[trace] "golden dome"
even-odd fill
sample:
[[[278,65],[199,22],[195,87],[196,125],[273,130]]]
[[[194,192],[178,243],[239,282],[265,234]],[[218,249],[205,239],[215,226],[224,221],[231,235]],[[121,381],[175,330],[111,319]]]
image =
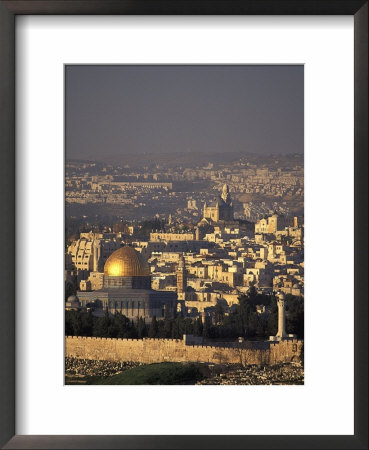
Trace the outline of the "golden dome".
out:
[[[150,276],[150,272],[149,267],[147,263],[142,256],[136,250],[131,247],[125,246],[113,252],[107,260],[104,267],[104,275],[109,276]]]

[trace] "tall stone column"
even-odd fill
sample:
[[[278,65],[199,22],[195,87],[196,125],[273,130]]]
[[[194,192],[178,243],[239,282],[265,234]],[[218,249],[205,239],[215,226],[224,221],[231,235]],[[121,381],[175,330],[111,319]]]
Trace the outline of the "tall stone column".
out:
[[[278,330],[276,336],[270,336],[269,339],[271,341],[281,341],[285,339],[297,339],[297,336],[294,334],[288,334],[286,333],[285,324],[285,297],[284,293],[281,292],[277,294],[278,300],[277,299],[278,313]]]
[[[277,304],[278,308],[278,331],[276,337],[280,338],[284,338],[288,336],[287,335],[285,329],[285,295],[281,292],[278,296]]]

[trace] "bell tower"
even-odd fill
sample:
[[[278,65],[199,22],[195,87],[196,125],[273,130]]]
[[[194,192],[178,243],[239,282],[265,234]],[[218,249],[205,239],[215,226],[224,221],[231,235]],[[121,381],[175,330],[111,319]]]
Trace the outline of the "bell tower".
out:
[[[227,184],[224,184],[222,191],[222,193],[221,197],[226,204],[231,204],[231,199],[229,191],[229,188]]]

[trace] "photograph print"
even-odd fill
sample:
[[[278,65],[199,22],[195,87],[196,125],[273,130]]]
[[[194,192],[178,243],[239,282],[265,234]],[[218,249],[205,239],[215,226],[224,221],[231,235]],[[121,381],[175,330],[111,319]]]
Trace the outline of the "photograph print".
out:
[[[64,275],[65,385],[304,385],[304,65],[65,65],[65,268]]]

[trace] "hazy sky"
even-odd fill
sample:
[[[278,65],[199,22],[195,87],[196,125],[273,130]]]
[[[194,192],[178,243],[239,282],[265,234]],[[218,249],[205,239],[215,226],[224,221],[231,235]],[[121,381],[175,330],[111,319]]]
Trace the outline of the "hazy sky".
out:
[[[222,66],[138,66],[132,65],[102,66],[68,66],[66,70],[66,159],[103,159],[105,155],[110,157],[124,154],[170,152],[213,152],[242,151],[266,154],[287,153],[303,153],[303,133],[304,83],[303,66],[254,66],[250,65]]]

